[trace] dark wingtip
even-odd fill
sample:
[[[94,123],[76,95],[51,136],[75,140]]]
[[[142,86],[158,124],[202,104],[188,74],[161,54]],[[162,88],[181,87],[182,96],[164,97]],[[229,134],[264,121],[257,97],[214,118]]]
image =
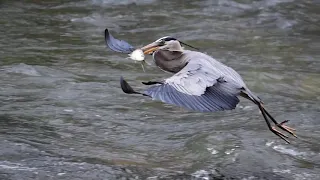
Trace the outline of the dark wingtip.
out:
[[[124,80],[122,76],[121,75],[120,81],[121,89],[122,89],[124,93],[129,94],[136,94],[136,93],[130,85]]]
[[[109,43],[107,42],[109,38],[109,31],[107,27],[104,32],[105,42],[107,44]]]
[[[139,94],[141,95],[150,97],[149,95],[139,92],[138,92],[134,90],[133,89],[123,78],[121,75],[120,80],[121,89],[122,89],[124,93],[129,94]]]
[[[105,38],[106,40],[109,35],[109,31],[107,27],[104,32],[105,32],[104,36],[105,34]]]

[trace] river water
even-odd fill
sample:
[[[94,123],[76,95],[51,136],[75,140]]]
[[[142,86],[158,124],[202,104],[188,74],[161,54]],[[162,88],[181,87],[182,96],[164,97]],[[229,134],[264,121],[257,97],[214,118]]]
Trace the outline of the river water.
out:
[[[253,179],[275,179],[308,180],[320,179],[320,12],[320,1],[312,0],[202,0],[198,1],[118,0],[45,1],[31,0],[17,1],[1,0],[0,6],[0,180],[63,179],[67,180],[80,179]],[[298,139],[290,138],[291,144],[287,144],[269,131],[257,107],[243,98],[235,110],[213,113],[198,113],[188,111],[143,97],[124,94],[120,89],[119,80],[121,75],[138,89],[146,88],[139,82],[170,77],[154,65],[146,66],[146,72],[142,71],[140,64],[128,59],[126,55],[113,52],[105,47],[103,33],[106,27],[118,38],[126,40],[135,46],[141,46],[167,35],[175,36],[200,49],[238,71],[243,77],[249,88],[263,99],[266,107],[278,121],[290,119],[289,125],[297,129]]]

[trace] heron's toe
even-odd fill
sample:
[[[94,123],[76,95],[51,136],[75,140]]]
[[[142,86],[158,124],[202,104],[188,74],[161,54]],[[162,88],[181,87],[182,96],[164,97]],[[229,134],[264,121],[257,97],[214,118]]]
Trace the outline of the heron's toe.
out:
[[[289,133],[293,136],[297,138],[296,134],[293,132],[297,130],[288,126],[284,125],[286,123],[290,121],[288,120],[286,120],[276,125],[278,126],[278,127],[285,131]]]

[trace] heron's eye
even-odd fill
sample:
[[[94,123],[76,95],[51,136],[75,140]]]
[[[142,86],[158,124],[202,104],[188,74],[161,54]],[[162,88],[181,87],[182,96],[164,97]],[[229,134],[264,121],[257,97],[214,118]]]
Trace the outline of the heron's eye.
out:
[[[165,40],[164,39],[160,39],[162,40],[158,43],[161,45],[165,45]]]

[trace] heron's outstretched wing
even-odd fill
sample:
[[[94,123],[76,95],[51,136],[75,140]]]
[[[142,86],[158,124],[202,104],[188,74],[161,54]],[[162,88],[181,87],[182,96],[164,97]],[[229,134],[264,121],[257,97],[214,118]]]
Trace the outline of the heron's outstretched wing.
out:
[[[230,88],[224,90],[230,93],[236,93],[231,91],[233,91],[245,86],[239,74],[229,67],[223,64],[209,56],[205,54],[198,52],[193,51],[189,51],[181,57],[181,61],[185,61],[189,63],[177,73],[171,77],[165,80],[165,82],[173,87],[177,90],[183,93],[191,95],[197,95],[199,96],[205,93],[206,89],[218,83],[227,83]]]
[[[212,62],[214,59],[203,56],[204,57],[198,56],[192,58],[186,66],[172,77],[167,79],[164,84],[151,87],[144,92],[145,94],[150,96],[154,99],[162,101],[167,103],[176,105],[197,111],[208,112],[234,109],[240,100],[237,97],[241,90],[241,83],[238,84],[224,72],[230,70],[228,66],[220,67],[221,63],[216,66],[214,66],[216,62]]]
[[[199,96],[186,94],[176,90],[175,88],[168,84],[154,86],[146,90],[144,93],[149,96],[156,100],[186,108],[191,110],[203,112],[210,112],[226,110],[230,110],[235,108],[239,101],[239,99],[235,95],[224,92],[224,90],[227,86],[219,83],[206,89],[205,93]]]
[[[117,52],[124,53],[128,54],[134,51],[135,49],[134,47],[125,41],[121,40],[119,40],[115,38],[109,33],[108,29],[105,29],[105,41],[107,46],[112,50]]]

